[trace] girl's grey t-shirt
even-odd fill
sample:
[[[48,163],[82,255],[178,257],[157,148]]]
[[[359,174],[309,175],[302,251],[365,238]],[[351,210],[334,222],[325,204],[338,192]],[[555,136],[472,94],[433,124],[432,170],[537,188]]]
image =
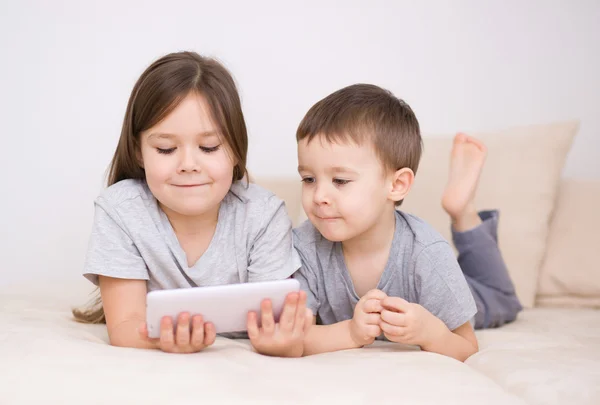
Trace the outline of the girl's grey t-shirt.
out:
[[[395,231],[388,261],[376,288],[393,297],[400,297],[411,303],[418,303],[444,322],[449,329],[453,330],[471,320],[477,311],[474,299],[452,249],[446,240],[429,225],[422,220],[412,215],[396,211],[395,216]],[[359,299],[344,260],[341,243],[326,240],[310,222],[307,221],[294,230],[294,244],[302,260],[302,268],[293,276],[300,281],[303,290],[307,291],[307,305],[319,318],[321,323],[327,325],[353,318],[354,309]]]
[[[144,181],[138,180],[124,180],[105,189],[95,201],[95,217],[84,268],[84,276],[98,286],[98,275],[124,279],[136,279],[147,280],[148,291],[156,290],[276,280],[288,278],[300,267],[300,261],[293,247],[291,222],[286,212],[283,201],[270,192],[257,185],[235,182],[220,205],[216,230],[207,250],[193,266],[189,267],[185,253],[181,247],[168,219]]]

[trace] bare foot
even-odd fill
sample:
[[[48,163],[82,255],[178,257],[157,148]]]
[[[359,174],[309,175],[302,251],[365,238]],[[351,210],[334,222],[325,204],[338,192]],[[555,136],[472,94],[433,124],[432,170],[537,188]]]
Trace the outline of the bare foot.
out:
[[[446,212],[450,215],[455,230],[462,232],[478,226],[481,222],[474,204],[474,198],[478,183],[479,177],[483,167],[487,153],[487,150],[484,144],[478,140],[463,133],[458,133],[455,137],[451,157],[449,175],[449,179],[442,197],[442,206]]]

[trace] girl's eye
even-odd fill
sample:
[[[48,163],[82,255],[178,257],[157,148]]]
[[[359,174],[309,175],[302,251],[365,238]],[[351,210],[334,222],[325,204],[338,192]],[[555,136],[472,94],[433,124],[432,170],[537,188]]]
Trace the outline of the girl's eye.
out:
[[[306,184],[311,184],[315,182],[315,179],[311,177],[303,177],[301,181]]]
[[[200,146],[200,148],[203,152],[208,153],[212,153],[218,151],[221,145],[216,145],[218,146],[210,147],[204,147]]]
[[[163,154],[170,154],[174,152],[176,148],[170,148],[166,149],[160,148],[156,148],[158,152],[158,153]]]
[[[349,183],[350,181],[351,180],[337,179],[333,179],[333,182],[337,185],[344,185]]]

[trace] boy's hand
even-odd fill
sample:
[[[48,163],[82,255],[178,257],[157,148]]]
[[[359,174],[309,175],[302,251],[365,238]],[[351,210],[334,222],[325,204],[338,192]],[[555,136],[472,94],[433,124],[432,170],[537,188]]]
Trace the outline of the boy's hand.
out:
[[[443,322],[419,304],[410,303],[399,297],[389,297],[381,301],[383,308],[381,314],[381,328],[384,333],[385,337],[391,341],[405,344],[418,345],[424,348],[443,337],[448,330]]]
[[[380,302],[388,296],[383,292],[375,289],[366,293],[359,301],[355,307],[354,311],[354,315],[350,323],[350,332],[352,339],[357,345],[362,346],[370,344],[380,335],[382,331],[380,325],[381,321],[381,317],[380,313],[383,308]]]
[[[164,316],[161,320],[160,338],[149,338],[146,322],[144,322],[139,330],[140,336],[145,340],[163,351],[171,353],[193,353],[198,352],[211,345],[215,342],[216,336],[215,326],[211,322],[204,323],[201,315],[196,315],[190,321],[190,315],[187,313],[181,313],[178,317],[176,329],[174,328],[172,318]]]
[[[288,357],[302,357],[304,349],[304,337],[313,322],[312,312],[306,306],[307,295],[303,290],[298,293],[290,293],[287,297],[278,323],[275,323],[273,314],[271,301],[267,299],[261,303],[261,327],[258,326],[258,318],[255,312],[249,312],[247,325],[249,338],[255,350],[259,353],[271,356]]]

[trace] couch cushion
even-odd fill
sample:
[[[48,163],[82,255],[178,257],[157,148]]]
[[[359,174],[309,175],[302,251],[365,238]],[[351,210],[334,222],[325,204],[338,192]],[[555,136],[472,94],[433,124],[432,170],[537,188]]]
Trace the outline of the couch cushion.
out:
[[[481,351],[467,359],[467,364],[491,378],[510,392],[524,399],[531,404],[549,405],[556,404],[600,404],[600,311],[588,309],[573,310],[563,309],[536,308],[523,311],[516,322],[497,329],[477,331]]]
[[[600,250],[598,233],[600,229],[600,180],[564,180],[561,185],[557,204],[550,227],[546,255],[540,274],[537,300],[536,304],[540,306],[583,307],[591,307],[600,308]]]
[[[536,293],[539,271],[545,251],[549,218],[554,207],[561,171],[573,138],[578,130],[578,122],[561,123],[514,128],[494,133],[471,133],[485,142],[489,152],[476,197],[476,204],[479,209],[500,209],[499,243],[522,304],[527,307],[533,306]],[[452,138],[434,138],[426,137],[424,141],[425,149],[413,188],[401,208],[417,215],[430,223],[448,239],[451,237],[448,217],[439,204],[448,176],[448,169]]]

